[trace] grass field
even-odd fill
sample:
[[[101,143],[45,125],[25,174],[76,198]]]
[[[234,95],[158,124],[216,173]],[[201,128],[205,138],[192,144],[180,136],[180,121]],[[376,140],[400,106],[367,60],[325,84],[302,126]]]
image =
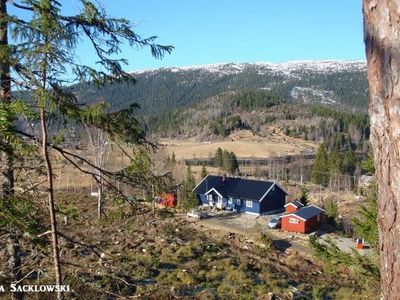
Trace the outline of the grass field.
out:
[[[291,154],[297,154],[307,149],[315,150],[317,146],[316,143],[286,136],[281,133],[275,133],[268,137],[261,137],[253,134],[249,131],[241,131],[230,135],[228,139],[221,141],[211,141],[203,142],[182,140],[164,139],[160,140],[160,143],[166,148],[166,152],[170,155],[175,152],[176,159],[180,160],[184,159],[201,158],[211,158],[219,147],[235,153],[237,157],[249,157],[266,158],[279,156],[283,156]]]

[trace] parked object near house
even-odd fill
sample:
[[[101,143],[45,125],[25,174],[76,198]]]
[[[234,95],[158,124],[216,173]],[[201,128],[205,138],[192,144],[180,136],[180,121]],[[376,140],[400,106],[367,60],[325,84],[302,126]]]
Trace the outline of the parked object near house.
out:
[[[298,201],[293,201],[288,203],[283,207],[285,207],[285,211],[288,213],[292,213],[305,206],[300,202]]]
[[[216,207],[220,209],[228,209],[255,215],[259,215],[279,211],[283,211],[287,193],[275,182],[269,181],[252,180],[248,179],[220,176],[207,175],[195,188],[194,191],[203,205],[208,206]]]
[[[317,228],[321,222],[324,210],[314,205],[303,207],[291,213],[285,215],[281,217],[282,226],[281,224],[282,230],[290,231],[292,232],[307,233],[311,232]]]
[[[204,217],[204,213],[203,212],[198,210],[192,209],[191,211],[187,213],[187,217],[192,218],[202,219]]]
[[[268,223],[268,225],[267,223],[268,228],[273,229],[278,229],[280,227],[281,223],[281,219],[279,218],[272,218]]]

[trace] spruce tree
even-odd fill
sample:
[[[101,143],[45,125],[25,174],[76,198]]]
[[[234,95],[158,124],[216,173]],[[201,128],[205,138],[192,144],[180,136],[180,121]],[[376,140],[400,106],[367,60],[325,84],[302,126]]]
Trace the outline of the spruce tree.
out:
[[[329,167],[327,155],[325,148],[325,145],[322,143],[319,147],[315,162],[314,162],[311,173],[311,178],[313,183],[319,184],[325,186],[328,184],[329,180]]]
[[[355,230],[360,237],[364,239],[377,251],[378,249],[378,234],[377,211],[377,201],[376,186],[375,181],[370,187],[367,193],[367,199],[366,204],[361,206],[359,210],[360,216],[353,218],[353,223],[355,227]]]
[[[355,154],[353,150],[351,148],[344,153],[342,163],[342,172],[345,173],[352,175],[354,174],[356,167],[357,163],[357,159]]]
[[[239,165],[237,159],[237,158],[234,152],[230,152],[228,156],[229,158],[229,168],[227,170],[230,174],[234,175],[238,173],[239,171]]]
[[[307,206],[309,202],[308,195],[309,197],[309,192],[307,188],[303,185],[302,187],[301,185],[301,192],[300,196],[298,200],[305,206]]]
[[[214,161],[216,167],[221,168],[223,167],[223,150],[219,147],[216,152],[215,154]]]
[[[339,215],[338,205],[337,201],[332,198],[328,198],[324,203],[324,207],[325,213],[328,219],[332,224],[336,224],[336,220]]]
[[[222,160],[222,169],[225,171],[230,172],[231,168],[232,161],[231,158],[231,153],[225,149],[224,151],[223,149]]]
[[[185,177],[180,187],[180,198],[178,199],[180,208],[186,211],[195,208],[199,205],[197,197],[193,190],[195,187],[195,179],[192,173],[190,165],[189,167],[188,165]]]
[[[208,174],[208,172],[206,167],[203,163],[201,171],[201,177],[203,178],[207,176]]]

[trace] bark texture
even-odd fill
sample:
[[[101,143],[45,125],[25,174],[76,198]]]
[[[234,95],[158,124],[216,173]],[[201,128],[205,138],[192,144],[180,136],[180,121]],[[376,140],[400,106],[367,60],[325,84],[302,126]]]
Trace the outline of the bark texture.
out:
[[[368,74],[370,98],[371,140],[373,146],[376,172],[378,207],[379,243],[381,279],[382,294],[384,299],[400,299],[400,177],[400,81],[400,2],[396,0],[364,0],[363,4],[364,20],[364,35],[368,68]]]

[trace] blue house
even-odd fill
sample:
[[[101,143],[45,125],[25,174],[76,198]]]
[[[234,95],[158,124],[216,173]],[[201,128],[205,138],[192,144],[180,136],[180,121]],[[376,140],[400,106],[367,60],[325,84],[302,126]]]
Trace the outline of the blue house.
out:
[[[222,176],[208,175],[193,189],[202,205],[217,207],[221,209],[232,209],[250,214],[259,215],[269,213],[276,211],[283,211],[287,194],[276,182],[255,180]]]

